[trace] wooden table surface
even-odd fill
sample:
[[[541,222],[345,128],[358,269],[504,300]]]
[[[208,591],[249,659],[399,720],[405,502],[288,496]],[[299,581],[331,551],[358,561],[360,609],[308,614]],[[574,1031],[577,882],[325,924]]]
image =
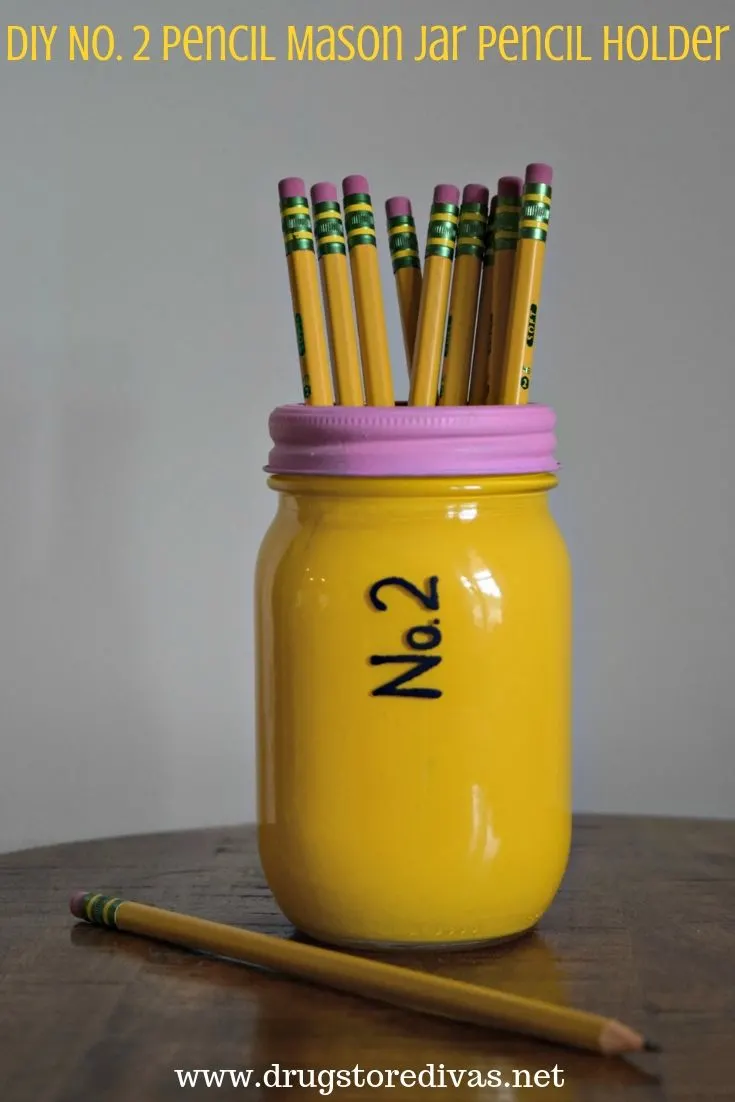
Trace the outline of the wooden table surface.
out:
[[[448,1087],[439,1097],[522,1101],[543,1089],[544,1097],[585,1102],[718,1102],[735,1100],[735,822],[583,817],[576,820],[573,854],[563,888],[537,932],[513,944],[482,952],[392,955],[398,963],[616,1016],[660,1042],[665,1051],[625,1060],[610,1059],[388,1008],[277,976],[74,922],[66,908],[74,889],[100,890],[289,938],[294,933],[273,902],[259,867],[253,827],[143,836],[59,846],[0,856],[0,1099],[4,1102],[167,1102],[184,1098],[287,1097],[291,1092],[271,1087],[180,1087],[175,1070],[254,1069],[253,1081],[275,1063],[283,1069],[409,1069],[497,1070],[507,1084],[515,1071],[556,1070],[557,1087],[494,1088]],[[374,1097],[385,1091],[336,1086],[331,1096],[337,1100]],[[397,1087],[388,1093],[429,1097],[422,1089]],[[318,1089],[296,1092],[320,1099]]]

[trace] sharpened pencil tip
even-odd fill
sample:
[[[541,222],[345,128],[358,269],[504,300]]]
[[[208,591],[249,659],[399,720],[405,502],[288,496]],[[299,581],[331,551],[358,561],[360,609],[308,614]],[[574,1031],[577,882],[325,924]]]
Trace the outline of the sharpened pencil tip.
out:
[[[644,1045],[644,1050],[650,1052],[661,1052],[662,1050],[661,1046],[658,1044],[649,1040],[645,1040]]]

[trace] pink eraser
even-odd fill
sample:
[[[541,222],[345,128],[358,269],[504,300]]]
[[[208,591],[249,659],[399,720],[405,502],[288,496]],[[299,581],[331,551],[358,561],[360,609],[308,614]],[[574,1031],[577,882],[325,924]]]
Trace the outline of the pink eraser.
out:
[[[479,184],[467,184],[463,190],[462,203],[481,204],[486,205],[489,201],[489,190],[486,186]]]
[[[343,195],[364,194],[370,194],[369,184],[365,176],[359,175],[351,175],[344,178],[343,183]]]
[[[412,206],[409,198],[402,196],[396,196],[388,199],[385,205],[386,215],[389,219],[395,217],[405,215],[412,215]]]
[[[458,188],[453,185],[445,184],[435,186],[433,198],[433,203],[459,205],[460,199],[460,193]]]
[[[335,185],[328,182],[321,182],[314,185],[311,189],[311,198],[313,204],[330,201],[338,201],[338,193]]]
[[[73,894],[70,900],[69,905],[70,911],[73,916],[80,919],[84,919],[86,917],[84,908],[85,892],[80,891]]]
[[[295,177],[290,177],[280,180],[278,185],[279,197],[284,199],[306,196],[306,186],[303,179]]]
[[[498,197],[509,198],[521,196],[523,186],[523,182],[519,177],[511,176],[505,176],[498,179],[497,191]]]
[[[527,166],[525,179],[527,183],[537,183],[552,186],[553,171],[550,165],[542,163],[532,163]]]

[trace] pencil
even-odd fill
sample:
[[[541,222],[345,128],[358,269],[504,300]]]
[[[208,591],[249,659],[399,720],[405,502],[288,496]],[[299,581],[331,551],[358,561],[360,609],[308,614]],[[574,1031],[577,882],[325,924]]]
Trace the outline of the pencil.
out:
[[[299,178],[285,178],[278,185],[283,236],[286,252],[304,400],[308,405],[333,406],[334,398],[329,371],[328,357],[321,305],[312,226],[304,181]]]
[[[77,918],[96,925],[153,938],[199,952],[204,952],[268,969],[400,1007],[450,1019],[512,1031],[610,1055],[659,1049],[639,1034],[615,1020],[405,968],[266,935],[102,894],[78,892],[70,900],[70,912]]]
[[[493,196],[490,205],[486,235],[486,240],[475,332],[474,347],[469,392],[469,404],[476,405],[485,404],[488,392],[488,364],[492,339],[492,293],[494,265],[493,227],[498,196]]]
[[[410,378],[418,319],[422,282],[419,248],[411,202],[408,198],[396,196],[388,199],[385,205],[389,238],[389,245],[396,287],[407,368]]]
[[[337,404],[347,406],[363,406],[364,402],[360,365],[346,255],[347,251],[338,193],[334,184],[323,182],[314,185],[311,190],[315,234],[327,324],[327,333]]]
[[[519,241],[510,312],[510,320],[503,372],[503,385],[502,400],[504,404],[522,405],[528,402],[537,332],[537,327],[552,191],[552,170],[549,165],[534,163],[527,166],[519,228]]]
[[[494,256],[492,306],[492,342],[489,353],[487,404],[500,404],[502,391],[502,376],[517,244],[522,182],[519,177],[502,177],[498,182],[498,200],[495,218],[494,239]]]
[[[368,181],[364,176],[352,175],[343,180],[345,228],[346,227],[364,382],[367,404],[371,406],[394,406],[394,400],[389,347],[383,304],[377,248],[374,214]]]
[[[459,209],[459,191],[454,185],[438,185],[434,191],[426,242],[424,274],[410,384],[409,405],[432,406],[436,403],[450,285],[457,233]]]
[[[483,185],[469,184],[464,189],[459,218],[458,233],[447,329],[447,338],[440,391],[440,404],[451,406],[465,405],[467,401],[473,349],[473,343],[478,305],[478,298],[486,241],[489,192]]]

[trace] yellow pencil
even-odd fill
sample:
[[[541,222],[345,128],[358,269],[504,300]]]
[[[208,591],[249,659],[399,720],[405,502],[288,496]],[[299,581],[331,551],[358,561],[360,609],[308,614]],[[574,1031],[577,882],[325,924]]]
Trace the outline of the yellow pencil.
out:
[[[501,400],[504,357],[517,244],[522,182],[519,177],[502,177],[498,182],[498,200],[495,218],[494,239],[494,258],[492,304],[492,343],[489,351],[487,404],[498,404]]]
[[[313,186],[311,190],[315,233],[327,323],[327,332],[337,404],[348,406],[363,406],[364,402],[358,347],[354,320],[346,254],[346,243],[337,189],[332,183],[323,182]]]
[[[480,285],[486,241],[489,192],[483,185],[469,184],[464,189],[460,211],[455,261],[447,327],[447,338],[440,391],[440,404],[450,406],[465,405],[467,401]]]
[[[452,185],[438,185],[434,192],[427,235],[424,273],[415,348],[412,366],[409,405],[432,406],[436,404],[437,391],[445,331],[447,308],[458,225],[459,207],[459,190]]]
[[[70,912],[77,918],[96,925],[127,932],[276,971],[389,1004],[445,1018],[522,1033],[608,1055],[646,1050],[658,1052],[658,1047],[628,1027],[611,1019],[402,967],[258,933],[101,894],[78,892],[70,900]]]
[[[364,176],[354,175],[345,178],[343,182],[345,225],[349,252],[366,398],[369,406],[394,406],[394,397],[389,347],[383,304],[377,248],[374,214],[368,181]]]
[[[494,266],[493,228],[497,199],[497,195],[491,199],[486,236],[486,243],[475,331],[474,347],[469,392],[469,404],[476,405],[485,404],[488,391],[488,366],[492,337],[492,293]]]
[[[299,178],[285,178],[278,183],[282,228],[286,251],[304,399],[308,405],[333,405],[334,398],[329,369],[327,348],[320,297],[312,226],[304,181]]]
[[[387,200],[386,207],[390,251],[396,286],[407,368],[410,377],[416,333],[422,285],[422,278],[419,249],[411,203],[408,198],[395,196]]]
[[[519,241],[511,306],[510,322],[504,363],[502,400],[504,404],[522,405],[528,402],[537,332],[537,325],[552,192],[552,169],[549,165],[534,163],[527,166],[519,228]]]

